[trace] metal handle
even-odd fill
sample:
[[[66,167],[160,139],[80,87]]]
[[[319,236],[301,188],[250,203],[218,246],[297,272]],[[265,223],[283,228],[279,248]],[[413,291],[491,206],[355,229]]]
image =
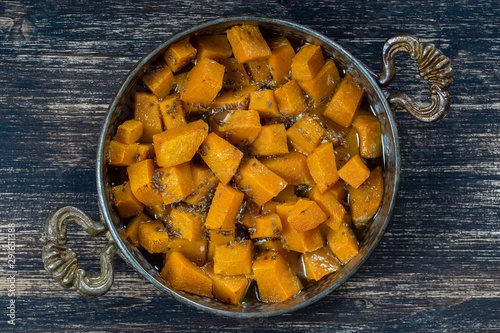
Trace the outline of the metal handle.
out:
[[[382,72],[376,79],[381,86],[386,86],[390,84],[395,77],[395,70],[394,59],[396,55],[402,52],[407,52],[413,60],[417,62],[420,76],[430,83],[431,104],[424,107],[420,107],[409,97],[403,93],[389,96],[388,100],[392,108],[401,107],[407,111],[417,119],[423,122],[435,122],[445,117],[448,112],[450,103],[450,97],[447,88],[452,85],[454,72],[451,66],[451,61],[438,49],[434,45],[429,43],[421,44],[417,38],[411,35],[405,34],[397,34],[390,37],[385,43],[383,48],[382,59],[383,65]]]
[[[113,282],[113,259],[117,249],[116,245],[110,241],[102,250],[100,256],[100,261],[101,271],[100,275],[93,277],[89,277],[83,268],[79,268],[77,255],[71,248],[66,245],[67,241],[67,227],[69,223],[76,223],[82,227],[90,236],[94,237],[104,235],[107,231],[105,224],[91,220],[86,214],[77,208],[70,206],[64,206],[56,209],[49,215],[46,221],[45,230],[47,238],[43,248],[43,252],[42,256],[45,268],[49,275],[55,278],[63,287],[68,288],[74,286],[79,293],[86,297],[97,297],[106,293],[110,288]]]

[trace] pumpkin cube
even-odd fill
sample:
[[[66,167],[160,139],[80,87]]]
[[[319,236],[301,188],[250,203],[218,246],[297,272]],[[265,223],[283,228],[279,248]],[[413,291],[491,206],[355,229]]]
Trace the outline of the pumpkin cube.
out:
[[[273,83],[275,87],[280,86],[287,82],[290,76],[290,71],[292,60],[295,56],[295,52],[289,41],[282,36],[271,38],[266,40],[271,49],[271,55],[268,60],[271,71],[273,78]]]
[[[268,90],[254,91],[250,95],[249,109],[256,110],[259,114],[261,118],[267,118],[278,117],[280,116],[273,90],[267,89]]]
[[[198,241],[202,239],[203,232],[202,228],[203,224],[203,217],[200,213],[183,211],[174,207],[170,213],[170,217],[168,223],[169,229],[173,231],[176,235],[183,239],[190,241]]]
[[[316,147],[320,143],[321,139],[325,134],[324,128],[310,116],[305,116],[301,118],[293,125],[287,130],[287,134],[290,145],[296,150],[306,155],[310,154]]]
[[[159,103],[158,99],[154,94],[143,92],[135,92],[135,100],[134,119],[142,123],[143,125],[143,135],[140,140],[143,142],[152,142],[152,136],[163,131],[163,127],[159,107]]]
[[[249,25],[241,25],[239,26],[235,26],[226,31],[228,40],[229,40],[234,56],[238,61],[238,63],[246,63],[250,61],[268,59],[271,55],[271,51],[257,26]]]
[[[139,201],[148,206],[162,205],[163,201],[159,190],[154,184],[155,168],[153,159],[146,159],[146,160],[130,165],[127,169],[131,189],[134,195]]]
[[[163,123],[165,126],[166,130],[168,130],[187,124],[182,103],[180,99],[180,96],[177,92],[163,99],[159,104],[160,110],[162,117]]]
[[[334,230],[338,229],[344,218],[345,212],[346,212],[344,206],[337,200],[333,194],[329,191],[322,193],[316,185],[309,193],[309,197],[316,202],[321,209],[328,215],[328,220],[325,222],[327,226]]]
[[[250,147],[251,152],[255,155],[265,156],[280,155],[287,154],[288,152],[287,135],[285,125],[281,123],[271,124],[273,125],[262,126],[259,133],[257,137]]]
[[[188,104],[194,105],[207,106],[211,104],[221,89],[225,70],[224,66],[208,58],[204,58],[198,62],[190,71],[183,84],[183,88],[180,92],[181,99]]]
[[[230,242],[227,244],[219,245],[215,246],[214,259],[214,273],[228,275],[233,275],[250,274],[252,271],[253,247],[252,242],[246,240],[239,242]]]
[[[215,252],[215,248],[217,245],[221,245],[226,244],[229,242],[233,242],[235,241],[235,237],[233,232],[228,232],[212,229],[209,230],[210,234],[209,244],[208,251],[208,257],[210,261],[213,261],[214,256]]]
[[[329,96],[333,93],[336,86],[339,82],[340,78],[338,70],[335,64],[332,60],[327,60],[318,72],[312,79],[303,81],[297,81],[302,90],[308,95],[310,100],[312,100],[314,109],[328,101]]]
[[[259,160],[252,158],[245,163],[241,168],[236,178],[236,182],[244,191],[248,191],[247,194],[260,206],[273,198],[282,190],[287,186],[287,182],[282,178],[263,165]]]
[[[212,104],[211,107],[216,110],[231,110],[235,109],[242,110],[247,110],[249,103],[250,93],[256,91],[259,87],[256,85],[249,85],[237,90],[232,89],[221,92],[215,99]]]
[[[173,72],[176,72],[195,59],[197,51],[192,45],[189,40],[189,38],[185,39],[171,45],[167,50],[164,55],[164,59],[167,64]]]
[[[196,61],[199,61],[204,58],[209,58],[213,60],[221,60],[230,57],[232,54],[232,50],[230,45],[227,39],[226,35],[209,35],[205,36],[197,36],[194,40],[193,44],[197,51],[196,57]]]
[[[258,238],[266,238],[279,237],[281,234],[282,226],[280,218],[275,212],[270,214],[264,215],[261,217],[256,217],[253,219],[254,223],[254,227],[249,229],[250,233],[250,237],[253,239]]]
[[[162,167],[168,167],[180,164],[191,160],[202,142],[204,141],[208,134],[208,125],[202,119],[163,132],[154,136],[153,138],[157,164]]]
[[[296,202],[299,198],[295,193],[295,191],[297,187],[289,184],[286,188],[281,191],[277,196],[273,198],[273,201],[280,202]]]
[[[346,184],[343,180],[339,179],[335,184],[331,190],[329,192],[334,196],[337,201],[342,202],[347,202],[347,195]]]
[[[130,217],[135,216],[144,209],[144,205],[136,199],[131,190],[129,182],[126,182],[123,184],[111,187],[111,191],[113,198],[113,202],[118,214],[122,218],[126,218]]]
[[[239,64],[235,58],[232,57],[222,60],[221,63],[225,67],[225,71],[223,79],[223,88],[237,88],[250,85],[250,80],[246,70],[243,64]]]
[[[358,154],[349,160],[338,172],[339,177],[343,179],[347,183],[354,188],[358,188],[370,175],[370,171],[367,167],[362,160]]]
[[[280,87],[276,89],[274,94],[277,102],[278,108],[281,114],[289,117],[293,117],[298,115],[307,109],[307,102],[302,90],[296,81],[292,79]]]
[[[246,68],[252,79],[253,83],[262,86],[270,84],[272,81],[272,75],[268,60],[260,60],[250,61],[245,64]]]
[[[114,140],[125,144],[129,144],[133,143],[137,141],[142,137],[143,133],[143,124],[139,121],[131,119],[124,122],[118,126],[116,134]]]
[[[337,258],[344,264],[345,264],[358,254],[358,244],[357,239],[354,233],[348,225],[343,222],[340,227],[336,230],[328,229],[326,233],[327,240],[330,248]]]
[[[356,189],[350,186],[348,187],[349,199],[349,203],[351,210],[352,220],[357,228],[364,226],[376,213],[382,200],[384,191],[384,178],[382,168],[378,167],[370,172],[370,175],[363,184]]]
[[[316,184],[317,187],[321,193],[323,193],[332,187],[339,178],[337,171],[335,155],[333,145],[331,142],[325,142],[314,149],[312,153],[307,158],[307,164],[311,175]]]
[[[185,239],[172,237],[169,240],[168,246],[165,252],[165,261],[168,261],[171,254],[175,252],[179,252],[180,253],[189,260],[194,263],[198,266],[202,266],[206,263],[207,247],[207,241],[205,240],[190,241]]]
[[[370,114],[364,113],[355,117],[352,124],[357,131],[359,135],[359,153],[361,157],[366,158],[376,158],[382,156],[382,141],[381,143],[382,136],[381,127],[378,118]]]
[[[215,298],[225,303],[236,305],[240,304],[244,297],[247,291],[249,284],[249,279],[244,275],[234,275],[232,276],[215,274],[212,267],[206,267],[205,272],[212,278],[213,286],[213,294]]]
[[[304,268],[306,278],[317,281],[323,277],[329,274],[337,271],[341,266],[338,260],[334,255],[329,247],[325,246],[315,251],[301,254],[300,260]]]
[[[107,154],[107,162],[109,165],[120,166],[128,166],[146,159],[150,157],[150,153],[149,146],[145,145],[141,145],[136,143],[127,144],[121,143],[115,140],[111,140],[109,146]]]
[[[313,201],[306,199],[301,198],[295,203],[290,212],[287,220],[293,228],[299,232],[304,232],[315,228],[325,221],[326,221],[328,217],[318,205]]]
[[[125,234],[126,239],[134,246],[139,247],[138,230],[141,223],[145,223],[146,221],[151,220],[148,216],[142,213],[140,213],[127,225],[126,229]]]
[[[205,225],[206,229],[213,229],[225,231],[234,231],[235,227],[235,221],[240,209],[244,196],[244,194],[231,186],[219,183],[206,218]]]
[[[195,188],[193,183],[191,170],[189,161],[181,164],[170,167],[162,168],[158,168],[159,177],[156,177],[154,181],[158,184],[158,188],[160,191],[164,204],[166,205],[185,198],[195,191]]]
[[[142,221],[139,225],[137,233],[138,240],[140,245],[150,253],[161,253],[165,251],[168,246],[169,239],[167,229],[163,224],[163,223],[157,220],[145,220],[147,221]]]
[[[309,80],[313,79],[324,64],[324,59],[321,47],[317,45],[308,44],[301,47],[292,60],[291,68],[292,78],[295,80]]]
[[[348,162],[350,158],[354,156],[359,155],[358,134],[356,129],[352,128],[340,141],[340,146],[336,147],[336,159],[338,167],[341,168]]]
[[[324,115],[344,127],[348,127],[351,125],[354,115],[360,104],[365,91],[350,74],[347,74],[341,82],[328,105]]]
[[[159,98],[163,98],[167,96],[173,88],[175,79],[172,70],[162,60],[161,63],[154,65],[150,66],[144,76],[143,81],[147,87],[151,90],[151,92]]]
[[[272,171],[281,177],[288,183],[292,185],[308,184],[312,184],[313,181],[308,169],[307,162],[307,157],[303,154],[299,152],[290,152],[290,153],[273,158],[267,158],[261,159],[261,162]]]
[[[194,205],[207,205],[211,199],[210,196],[219,181],[213,172],[207,167],[203,165],[197,164],[192,164],[191,169],[192,177],[195,188],[195,192],[189,196],[184,200],[187,203]]]

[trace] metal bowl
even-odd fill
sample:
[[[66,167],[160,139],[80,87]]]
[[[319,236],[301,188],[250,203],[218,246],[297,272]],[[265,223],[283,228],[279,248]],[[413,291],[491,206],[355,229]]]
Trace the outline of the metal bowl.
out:
[[[97,187],[102,222],[91,221],[81,210],[71,206],[60,207],[50,214],[46,223],[47,240],[43,250],[43,259],[47,272],[67,288],[74,286],[83,296],[96,297],[105,293],[113,284],[113,256],[117,253],[157,288],[167,294],[190,306],[219,315],[242,318],[269,317],[297,310],[319,300],[339,287],[359,269],[372,253],[382,238],[390,220],[395,205],[400,179],[400,155],[397,130],[392,109],[399,106],[404,108],[419,120],[426,122],[436,121],[444,117],[448,111],[450,99],[447,89],[453,82],[453,72],[449,59],[431,44],[421,44],[414,36],[401,34],[390,37],[384,45],[382,55],[383,73],[377,76],[339,45],[328,38],[310,29],[294,23],[266,17],[239,16],[235,17],[222,17],[195,25],[172,36],[155,47],[139,61],[123,80],[110,105],[99,139],[96,169]],[[280,34],[321,46],[326,56],[333,59],[345,70],[353,75],[363,87],[374,112],[380,120],[383,136],[383,163],[385,175],[384,196],[380,207],[359,245],[359,254],[335,273],[306,288],[294,297],[284,302],[273,304],[256,302],[237,307],[169,288],[159,273],[134,246],[126,240],[124,225],[116,213],[111,200],[109,174],[105,159],[105,148],[116,132],[117,126],[126,119],[133,110],[130,95],[149,65],[161,56],[171,44],[183,39],[201,34],[223,33],[228,27],[241,23],[257,25],[266,32]],[[405,51],[418,63],[420,75],[432,85],[430,89],[432,102],[428,107],[420,108],[404,94],[390,95],[383,87],[387,86],[395,76],[394,63],[395,54]],[[66,244],[66,228],[70,222],[78,223],[92,236],[106,234],[110,243],[101,251],[101,275],[91,278],[78,265],[77,255]]]

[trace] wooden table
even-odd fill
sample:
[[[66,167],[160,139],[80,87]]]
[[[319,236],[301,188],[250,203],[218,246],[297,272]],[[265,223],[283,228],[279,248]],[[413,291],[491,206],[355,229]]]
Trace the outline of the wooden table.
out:
[[[305,331],[309,332],[346,331],[500,331],[500,111],[500,5],[495,1],[303,1],[291,0],[269,1],[84,1],[4,1],[0,2],[0,204],[0,265],[3,269],[0,281],[0,331],[45,332],[68,331],[200,331]],[[97,142],[108,104],[122,79],[139,58],[164,38],[192,24],[218,16],[234,14],[267,15],[296,22],[316,30],[338,42],[376,72],[381,71],[380,57],[383,41],[393,33],[411,33],[435,44],[451,59],[455,73],[455,82],[451,89],[452,105],[448,118],[436,124],[421,124],[400,109],[396,110],[402,155],[402,177],[400,194],[391,223],[377,250],[351,279],[331,295],[303,310],[273,318],[246,321],[216,317],[185,306],[167,297],[119,258],[114,261],[116,271],[114,286],[104,297],[85,299],[72,290],[64,290],[46,274],[41,259],[44,220],[55,207],[68,204],[78,206],[95,219],[99,218],[96,192],[95,169]],[[418,100],[428,103],[428,85],[418,78],[416,67],[407,56],[397,56],[398,78],[390,88],[391,92],[408,92]],[[80,255],[82,265],[92,273],[98,271],[98,251],[106,240],[89,238],[75,225],[70,230],[69,243]],[[10,224],[15,224],[15,298],[9,297],[8,237]],[[10,299],[15,299],[16,326],[7,324]]]

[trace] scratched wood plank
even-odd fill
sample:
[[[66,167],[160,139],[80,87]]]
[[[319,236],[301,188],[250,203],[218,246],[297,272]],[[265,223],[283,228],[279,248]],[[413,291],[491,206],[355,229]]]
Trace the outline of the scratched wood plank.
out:
[[[494,1],[421,1],[403,2],[392,0],[363,1],[192,1],[84,1],[0,1],[0,206],[0,244],[6,244],[6,223],[16,223],[17,274],[16,279],[17,331],[160,331],[193,332],[204,330],[225,332],[248,331],[268,332],[283,331],[328,332],[335,329],[347,332],[370,331],[500,331],[499,247],[500,243],[500,72],[497,64],[500,59],[500,6]],[[391,224],[377,250],[356,275],[334,293],[305,309],[279,317],[247,321],[215,317],[185,306],[163,295],[119,258],[115,259],[115,285],[104,297],[86,300],[73,290],[64,290],[46,275],[41,260],[44,220],[52,209],[63,204],[75,204],[95,219],[99,218],[94,169],[97,142],[107,107],[122,78],[141,56],[169,35],[193,24],[221,15],[248,14],[272,16],[303,24],[335,40],[376,72],[380,71],[380,55],[383,41],[393,33],[405,32],[421,36],[423,41],[435,43],[452,61],[455,72],[455,85],[451,88],[452,106],[449,117],[437,124],[419,124],[403,111],[396,110],[402,157],[402,177],[400,194]],[[393,92],[407,92],[418,101],[428,101],[427,85],[420,81],[413,63],[405,56],[397,56],[398,77],[389,90]],[[97,272],[99,247],[105,244],[105,239],[91,239],[76,227],[71,227],[69,242],[80,254],[82,265],[91,272]],[[7,282],[3,274],[0,283],[0,308],[5,310]],[[0,311],[0,331],[8,331],[5,313]],[[6,265],[6,251],[0,250],[0,265]]]

